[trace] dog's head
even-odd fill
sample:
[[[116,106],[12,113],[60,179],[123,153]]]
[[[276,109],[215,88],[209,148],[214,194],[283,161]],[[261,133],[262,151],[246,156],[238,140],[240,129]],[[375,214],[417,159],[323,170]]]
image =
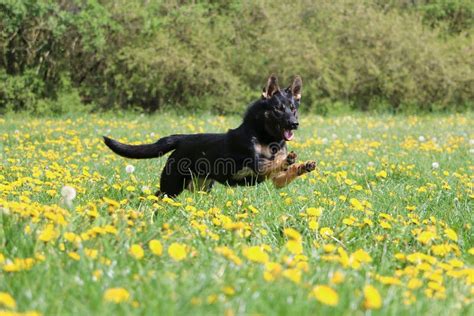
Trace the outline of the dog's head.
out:
[[[271,75],[268,79],[267,83],[262,92],[262,100],[265,104],[264,119],[264,125],[265,131],[273,137],[279,139],[284,139],[285,141],[289,141],[294,137],[293,130],[297,129],[299,124],[298,119],[298,109],[300,104],[302,87],[302,80],[300,76],[296,76],[291,84],[285,89],[281,90],[278,84],[277,76]]]

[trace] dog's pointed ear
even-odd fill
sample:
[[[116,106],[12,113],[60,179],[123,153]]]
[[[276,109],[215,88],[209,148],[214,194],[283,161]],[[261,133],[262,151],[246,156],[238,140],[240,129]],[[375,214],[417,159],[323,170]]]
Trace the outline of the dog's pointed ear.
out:
[[[263,90],[262,94],[262,98],[267,99],[269,99],[280,90],[277,77],[273,74],[268,78],[267,84]]]
[[[297,101],[300,101],[301,97],[302,87],[302,80],[300,76],[298,74],[294,79],[292,84],[288,89],[292,94],[294,99]]]

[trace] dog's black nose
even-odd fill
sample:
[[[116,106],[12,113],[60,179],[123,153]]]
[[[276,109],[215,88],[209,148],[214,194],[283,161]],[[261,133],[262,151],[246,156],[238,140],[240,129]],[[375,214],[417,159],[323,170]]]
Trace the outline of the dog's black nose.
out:
[[[299,124],[298,122],[294,122],[296,123],[291,123],[290,125],[291,129],[297,129]]]

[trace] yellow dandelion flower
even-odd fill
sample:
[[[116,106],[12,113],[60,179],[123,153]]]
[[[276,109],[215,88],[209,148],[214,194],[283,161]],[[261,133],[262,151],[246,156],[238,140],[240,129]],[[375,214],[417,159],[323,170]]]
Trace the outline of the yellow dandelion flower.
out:
[[[292,228],[285,228],[284,231],[285,236],[293,240],[300,241],[302,238],[300,233],[294,229]]]
[[[457,242],[458,241],[458,237],[455,231],[449,228],[448,228],[444,230],[445,234],[449,239]]]
[[[163,252],[163,248],[162,243],[158,240],[151,240],[149,243],[149,247],[152,253],[157,256],[161,256]]]
[[[334,232],[331,228],[327,227],[323,227],[320,229],[320,233],[323,238],[328,238],[334,234]]]
[[[436,233],[435,233],[431,231],[423,231],[417,236],[417,240],[421,243],[423,244],[427,244],[436,239],[437,237]]]
[[[338,248],[333,244],[325,244],[327,245],[323,245],[323,248],[324,252],[329,253],[335,252],[334,251]]]
[[[98,270],[96,270],[92,273],[92,277],[94,281],[95,281],[99,280],[102,276],[103,272],[102,274],[102,271]]]
[[[296,255],[304,253],[303,252],[303,247],[301,243],[301,242],[294,240],[290,240],[286,243],[286,247],[292,254]]]
[[[81,238],[76,234],[71,232],[67,232],[62,236],[68,241],[74,243],[74,242],[77,243],[81,241]]]
[[[219,247],[215,248],[215,251],[228,259],[232,261],[237,265],[241,265],[242,264],[242,260],[236,255],[235,255],[234,251],[229,248],[224,246],[225,247]]]
[[[357,199],[356,198],[352,198],[349,200],[349,204],[350,202],[352,208],[359,211],[364,211],[364,207],[362,203]]]
[[[70,258],[76,261],[79,261],[80,259],[80,255],[76,252],[69,252],[68,255]]]
[[[111,206],[117,208],[120,206],[120,203],[112,199],[111,199],[104,197],[103,198],[104,202],[105,202]]]
[[[229,296],[231,296],[235,295],[236,291],[235,290],[232,286],[226,286],[222,288],[222,291],[225,295]]]
[[[377,309],[381,308],[382,304],[382,299],[380,294],[376,288],[374,286],[370,285],[366,285],[363,290],[364,294],[364,308],[367,309]]]
[[[347,267],[350,263],[350,258],[348,254],[342,247],[338,247],[337,251],[339,255],[338,261],[340,262],[343,267]]]
[[[396,278],[397,277],[385,276],[377,276],[376,279],[381,283],[387,285],[400,285],[401,283],[400,279]]]
[[[349,258],[349,263],[353,269],[359,269],[362,264],[372,262],[372,259],[369,254],[362,249],[360,249],[351,254]]]
[[[372,262],[372,258],[371,257],[367,252],[362,249],[358,249],[358,250],[354,252],[351,256],[351,257],[352,260],[356,260],[362,263],[368,263]]]
[[[384,170],[382,170],[376,173],[376,177],[383,178],[385,178],[383,179],[387,178],[387,172]]]
[[[41,232],[38,237],[39,239],[40,240],[44,242],[49,242],[56,239],[57,238],[59,234],[52,224],[48,224],[46,228],[42,231]]]
[[[415,289],[420,288],[423,284],[421,280],[417,278],[413,278],[409,280],[407,284],[407,288],[412,289],[412,290]]]
[[[353,224],[357,222],[357,219],[351,216],[352,217],[346,218],[344,218],[342,222],[344,224],[350,226],[355,225]]]
[[[142,259],[144,256],[144,251],[142,247],[138,244],[134,244],[130,247],[129,252],[129,254],[133,257],[138,260]]]
[[[326,285],[316,285],[312,290],[310,295],[320,302],[326,305],[332,306],[336,306],[338,304],[339,298],[337,292],[330,287]]]
[[[263,275],[265,280],[268,282],[275,280],[276,277],[281,274],[282,269],[281,265],[279,263],[273,262],[267,262],[265,265],[265,270]]]
[[[331,283],[334,284],[339,284],[343,282],[345,278],[345,274],[339,271],[335,271],[330,280]]]
[[[88,258],[95,259],[98,257],[98,250],[96,249],[89,248],[85,248],[84,251],[85,254]]]
[[[246,258],[251,261],[258,263],[265,263],[269,261],[269,257],[267,253],[259,246],[253,246],[243,250],[243,253]]]
[[[453,267],[457,268],[461,268],[465,265],[464,264],[461,260],[457,259],[452,259],[447,263]]]
[[[314,220],[310,220],[308,224],[310,230],[315,231],[317,231],[319,227],[319,223],[318,222]]]
[[[126,289],[122,288],[110,288],[112,289],[107,289],[104,294],[104,298],[106,301],[118,304],[119,303],[128,301],[130,299],[130,295],[128,291]]]
[[[314,207],[310,207],[306,209],[306,213],[308,216],[317,217],[321,216],[323,211],[323,208],[321,207],[316,208]]]
[[[301,274],[302,276],[301,270],[293,268],[294,269],[287,269],[283,271],[282,275],[286,278],[297,284],[299,284],[301,281]]]
[[[364,221],[364,225],[367,225],[371,227],[374,225],[372,220],[368,218],[364,218],[363,223]]]
[[[206,300],[207,304],[213,304],[217,302],[218,298],[219,297],[215,294],[210,294],[212,295],[207,296]]]
[[[168,249],[168,253],[171,258],[176,261],[181,261],[185,259],[187,255],[186,246],[183,244],[177,243],[175,242],[171,244]]]
[[[13,297],[9,294],[5,292],[0,292],[0,306],[3,306],[12,309],[16,308],[16,302]]]
[[[405,254],[401,253],[396,253],[394,256],[397,260],[404,261],[406,260],[406,258]]]

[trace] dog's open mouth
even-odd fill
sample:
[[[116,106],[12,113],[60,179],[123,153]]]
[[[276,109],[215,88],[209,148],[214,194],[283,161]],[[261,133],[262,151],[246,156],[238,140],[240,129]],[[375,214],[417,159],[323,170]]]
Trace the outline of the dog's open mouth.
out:
[[[286,141],[290,141],[293,139],[294,135],[295,134],[291,131],[293,130],[288,129],[284,129],[283,132],[283,137]]]

